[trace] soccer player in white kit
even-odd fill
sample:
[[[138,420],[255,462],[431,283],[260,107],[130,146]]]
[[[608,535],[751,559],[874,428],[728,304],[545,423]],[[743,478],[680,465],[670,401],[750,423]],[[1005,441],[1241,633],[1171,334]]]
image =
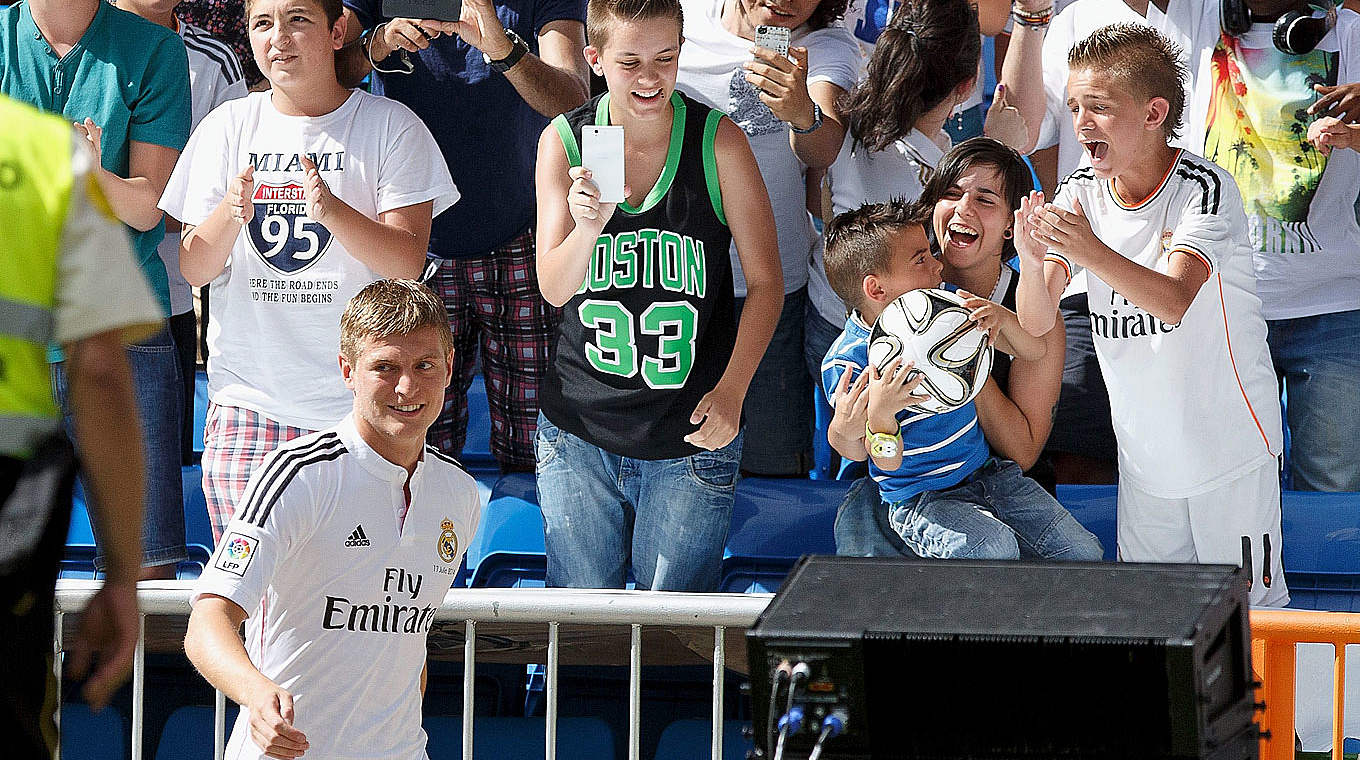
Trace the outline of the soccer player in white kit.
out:
[[[1282,606],[1289,601],[1281,561],[1278,457],[1282,449],[1282,424],[1253,269],[1251,244],[1241,197],[1232,177],[1211,162],[1169,145],[1180,126],[1184,100],[1184,69],[1176,46],[1155,30],[1141,24],[1116,24],[1099,29],[1069,53],[1068,105],[1076,134],[1090,163],[1063,181],[1052,204],[1036,193],[1022,205],[1016,219],[1022,278],[1017,296],[1022,325],[1040,335],[1055,325],[1057,301],[1073,273],[1088,271],[1091,324],[1097,356],[1109,390],[1119,459],[1118,544],[1122,561],[1229,563],[1247,567],[1252,605]]]
[[[230,760],[308,756],[344,760],[425,760],[421,712],[427,634],[481,515],[475,481],[450,458],[424,444],[426,432],[438,415],[452,374],[452,339],[441,301],[423,285],[409,280],[379,280],[353,296],[342,316],[339,363],[346,386],[354,393],[353,412],[335,427],[283,443],[255,470],[244,497],[196,588],[185,645],[188,657],[209,682],[243,707],[225,751]],[[246,622],[245,643],[237,631]]]

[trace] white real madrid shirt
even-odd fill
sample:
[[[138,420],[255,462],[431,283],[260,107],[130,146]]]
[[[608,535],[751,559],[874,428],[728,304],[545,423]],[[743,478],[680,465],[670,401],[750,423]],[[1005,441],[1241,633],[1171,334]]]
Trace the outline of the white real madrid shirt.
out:
[[[1078,197],[1096,235],[1110,248],[1144,267],[1166,274],[1172,252],[1190,254],[1207,269],[1208,278],[1178,324],[1168,325],[1124,298],[1089,271],[1088,297],[1095,350],[1108,388],[1117,443],[1120,478],[1152,496],[1178,499],[1208,492],[1261,466],[1283,450],[1280,408],[1252,266],[1252,252],[1242,200],[1232,177],[1210,161],[1179,150],[1162,182],[1149,198],[1137,203],[1119,198],[1111,181],[1097,179],[1090,168],[1081,168],[1061,183],[1055,203],[1070,211]],[[1054,250],[1047,257],[1075,274],[1078,268]]]
[[[356,90],[338,109],[320,117],[288,116],[275,110],[268,91],[229,101],[211,112],[194,131],[171,176],[159,207],[190,226],[204,222],[225,195],[228,181],[253,164],[253,218],[239,233],[224,270],[211,284],[210,317],[207,331],[209,396],[217,404],[247,408],[283,424],[313,430],[330,427],[347,414],[353,400],[335,369],[340,317],[350,297],[379,276],[350,254],[324,226],[306,217],[300,154],[310,155],[333,194],[370,219],[397,208],[432,201],[436,216],[459,198],[441,154],[428,130],[404,104]]]
[[[294,695],[295,725],[309,738],[309,755],[330,760],[424,760],[426,736],[421,727],[420,673],[426,661],[426,636],[480,518],[479,498],[473,478],[429,446],[409,481],[410,507],[400,530],[396,514],[404,499],[407,470],[381,457],[361,439],[350,416],[334,428],[292,440],[270,454],[253,474],[242,503],[194,590],[194,602],[207,593],[227,598],[247,611],[245,646],[252,662],[266,676]],[[253,760],[263,753],[250,739],[248,710],[241,710],[225,754],[231,760]]]

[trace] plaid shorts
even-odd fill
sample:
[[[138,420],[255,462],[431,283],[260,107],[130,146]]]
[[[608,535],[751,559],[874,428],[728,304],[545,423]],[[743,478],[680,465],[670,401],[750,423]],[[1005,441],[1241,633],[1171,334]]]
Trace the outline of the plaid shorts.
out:
[[[465,443],[468,418],[466,395],[474,377],[476,351],[479,346],[491,421],[490,450],[503,471],[534,471],[534,442],[538,413],[538,391],[550,365],[550,350],[561,311],[544,301],[537,282],[533,231],[529,229],[486,256],[432,261],[425,282],[444,302],[454,339],[455,353],[454,381],[446,393],[443,411],[428,433],[428,443],[451,456],[459,457]]]
[[[222,406],[209,402],[205,423],[202,460],[204,494],[215,543],[219,541],[247,486],[251,475],[266,455],[285,442],[314,431],[281,424],[255,411],[239,407]]]

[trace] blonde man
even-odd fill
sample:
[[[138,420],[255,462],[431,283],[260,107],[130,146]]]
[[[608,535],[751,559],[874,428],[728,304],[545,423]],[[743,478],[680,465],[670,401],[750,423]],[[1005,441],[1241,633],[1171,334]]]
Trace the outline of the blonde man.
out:
[[[267,457],[253,475],[242,502],[196,588],[185,646],[189,658],[209,682],[243,707],[225,753],[231,760],[309,756],[357,760],[371,758],[418,760],[426,757],[421,718],[426,636],[480,517],[476,482],[452,460],[424,443],[426,432],[439,413],[452,374],[453,344],[441,302],[428,288],[411,280],[387,280],[372,282],[351,299],[341,319],[339,366],[346,387],[354,393],[352,413],[334,427],[287,442]],[[246,622],[246,644],[236,632]]]

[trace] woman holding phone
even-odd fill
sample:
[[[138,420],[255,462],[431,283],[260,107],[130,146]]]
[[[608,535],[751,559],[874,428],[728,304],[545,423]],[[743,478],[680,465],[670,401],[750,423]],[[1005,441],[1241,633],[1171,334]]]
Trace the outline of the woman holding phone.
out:
[[[677,87],[695,100],[730,115],[749,140],[772,207],[784,282],[784,306],[774,335],[751,384],[746,403],[748,431],[742,466],[747,473],[771,476],[803,476],[812,462],[812,377],[803,359],[808,270],[812,248],[817,238],[807,208],[805,181],[808,170],[821,171],[833,162],[845,131],[837,101],[858,81],[862,57],[856,40],[838,22],[846,10],[847,0],[682,0],[685,24]],[[745,272],[734,248],[731,256],[739,309],[747,292]],[[788,56],[756,43],[782,39],[779,30],[788,30]]]
[[[757,166],[742,131],[721,113],[674,91],[682,24],[679,0],[590,0],[586,57],[609,91],[553,121],[540,137],[536,172],[538,203],[537,270],[544,299],[563,308],[552,364],[543,389],[536,447],[538,490],[545,526],[548,586],[623,588],[630,565],[639,588],[709,592],[716,587],[741,456],[743,399],[779,313],[782,290],[770,208]],[[602,151],[590,159],[623,164],[623,202],[605,202],[580,146],[584,133],[608,126],[623,127],[622,155],[612,160]],[[747,309],[737,318],[728,248],[733,245],[747,276]]]

